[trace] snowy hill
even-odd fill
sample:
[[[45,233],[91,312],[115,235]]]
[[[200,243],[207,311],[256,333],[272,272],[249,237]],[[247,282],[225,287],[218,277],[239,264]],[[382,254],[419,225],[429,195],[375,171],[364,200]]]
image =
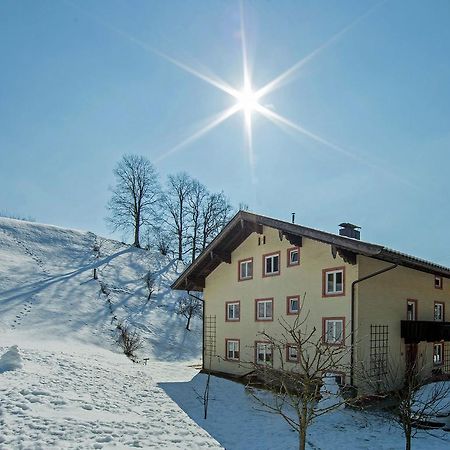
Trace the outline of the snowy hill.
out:
[[[182,318],[174,313],[178,294],[170,291],[170,284],[177,273],[177,262],[161,255],[131,247],[115,241],[100,238],[92,233],[65,229],[51,226],[0,218],[0,332],[14,330],[33,339],[46,340],[77,341],[117,351],[115,340],[117,323],[123,322],[137,328],[144,338],[145,346],[140,355],[150,358],[188,360],[199,356],[201,347],[199,323],[195,324],[192,332],[185,331]],[[147,304],[147,293],[143,278],[148,271],[155,275],[155,292]],[[93,267],[98,267],[98,280],[93,279]]]
[[[84,232],[8,219],[0,218],[0,357],[6,353],[0,374],[0,449],[40,448],[220,448],[217,442],[198,426],[157,386],[158,381],[189,381],[198,371],[189,366],[198,366],[201,349],[201,324],[194,320],[190,331],[185,330],[185,319],[175,313],[177,294],[170,291],[170,284],[180,269],[175,260]],[[148,365],[134,364],[122,354],[116,343],[118,322],[126,323],[139,331],[144,340],[144,348],[137,353],[140,359],[149,358]],[[148,303],[143,276],[150,270],[155,276],[155,291]],[[98,267],[98,280],[93,279],[93,268]]]

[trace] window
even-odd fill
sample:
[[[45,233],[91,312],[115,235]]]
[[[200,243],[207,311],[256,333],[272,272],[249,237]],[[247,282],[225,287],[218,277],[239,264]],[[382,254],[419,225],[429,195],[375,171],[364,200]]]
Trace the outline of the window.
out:
[[[329,269],[323,269],[323,296],[337,296],[345,294],[344,289],[344,267]]]
[[[333,345],[340,345],[344,343],[344,318],[323,318],[323,338],[325,343]]]
[[[300,252],[298,247],[292,247],[294,248],[289,248],[287,251],[287,267],[291,267],[294,266],[299,265],[300,261]]]
[[[240,301],[236,301],[232,302],[226,302],[226,321],[239,321],[240,319]]]
[[[264,277],[269,276],[279,275],[280,273],[280,264],[279,266],[280,258],[280,252],[275,253],[266,255],[263,255],[263,275]]]
[[[440,276],[435,276],[435,280],[434,284],[436,289],[443,289],[443,278]]]
[[[229,360],[235,361],[239,361],[240,355],[240,341],[237,339],[226,339],[226,359]]]
[[[434,305],[434,320],[437,321],[444,321],[444,314],[445,308],[444,303],[439,302],[435,302]]]
[[[417,320],[417,300],[412,299],[408,299],[407,302],[407,320]]]
[[[287,344],[286,349],[286,360],[289,362],[297,362],[298,360],[298,346],[295,344]]]
[[[287,314],[290,315],[296,315],[299,313],[300,309],[300,296],[296,295],[298,296],[288,296],[287,299]]]
[[[337,382],[335,383],[339,386],[343,386],[344,384],[345,377],[344,373],[338,372],[328,372],[323,374],[323,378],[332,381]]]
[[[263,364],[272,363],[273,361],[272,353],[273,353],[271,344],[270,343],[260,342],[256,342],[255,350],[256,356],[255,354],[256,363],[259,364]]]
[[[239,266],[238,279],[239,281],[248,280],[253,278],[253,258],[249,258],[249,259],[239,261]]]
[[[269,299],[256,299],[255,302],[255,306],[256,310],[255,315],[255,320],[258,321],[269,321],[273,320],[273,299],[271,298]]]
[[[442,342],[440,343],[434,343],[433,348],[433,361],[434,365],[439,365],[443,364],[443,344]]]

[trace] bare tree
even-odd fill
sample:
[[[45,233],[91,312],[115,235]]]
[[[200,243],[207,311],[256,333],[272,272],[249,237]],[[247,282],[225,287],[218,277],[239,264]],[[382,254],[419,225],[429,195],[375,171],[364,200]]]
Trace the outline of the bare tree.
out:
[[[179,260],[183,260],[184,250],[183,246],[186,232],[187,212],[187,201],[192,188],[192,180],[187,173],[182,173],[168,177],[168,185],[163,200],[163,220],[166,226],[168,233],[175,236],[177,241],[177,255]]]
[[[202,311],[202,303],[199,299],[187,296],[179,299],[177,307],[177,314],[184,316],[187,320],[186,326],[186,330],[190,331],[190,322],[193,317],[201,317]]]
[[[232,207],[223,192],[219,193],[208,195],[203,204],[201,213],[202,231],[201,239],[202,238],[201,248],[202,252],[212,240],[223,228],[227,224],[231,217],[232,211]]]
[[[345,367],[349,354],[349,348],[344,345],[329,345],[324,343],[322,335],[314,328],[309,331],[305,319],[301,320],[299,315],[292,324],[284,320],[280,320],[282,330],[279,336],[274,336],[267,332],[259,333],[264,341],[263,348],[256,349],[256,363],[251,363],[255,376],[247,386],[248,391],[262,408],[271,413],[279,415],[299,434],[299,450],[305,450],[308,427],[316,418],[344,405],[345,401],[339,394],[339,390],[326,387],[338,385],[331,383],[324,383],[324,378],[327,374],[331,377],[333,373],[345,371]],[[273,364],[273,358],[276,354],[278,358],[277,365]],[[258,389],[261,385],[270,392]],[[345,336],[341,336],[342,341],[345,342]]]
[[[145,274],[144,279],[148,294],[146,303],[150,302],[151,297],[155,290],[156,286],[155,287],[156,281],[156,275],[149,271]]]
[[[448,412],[450,405],[450,386],[449,381],[441,381],[431,382],[428,368],[416,360],[410,363],[406,370],[398,364],[387,364],[387,369],[381,377],[371,377],[367,371],[361,371],[364,375],[364,380],[372,389],[377,391],[380,398],[386,398],[392,400],[395,405],[393,410],[394,419],[402,429],[405,440],[405,450],[412,450],[412,439],[420,428],[426,427],[428,423],[443,412]]]
[[[188,198],[188,209],[187,207],[189,226],[189,231],[188,242],[190,246],[191,262],[194,261],[200,249],[199,240],[202,228],[202,210],[204,207],[205,200],[210,196],[205,186],[197,180],[193,179],[191,182],[191,189]]]
[[[134,236],[134,246],[140,248],[140,232],[143,225],[149,223],[155,211],[157,205],[160,199],[160,189],[156,171],[150,161],[141,156],[135,155],[124,155],[115,168],[114,173],[116,180],[116,184],[112,189],[112,197],[108,203],[108,207],[110,214],[107,220],[112,226],[114,231],[119,229],[124,230],[132,229]]]

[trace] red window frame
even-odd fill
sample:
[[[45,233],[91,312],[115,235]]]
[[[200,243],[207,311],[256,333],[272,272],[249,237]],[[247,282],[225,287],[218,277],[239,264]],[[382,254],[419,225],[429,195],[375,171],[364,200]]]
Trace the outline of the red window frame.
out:
[[[268,322],[273,321],[274,315],[274,301],[273,297],[271,298],[263,298],[255,299],[255,321],[260,322]],[[271,301],[272,305],[272,317],[270,318],[258,318],[258,303],[265,301],[263,302]]]
[[[262,274],[263,278],[269,277],[278,276],[281,274],[281,253],[282,252],[278,251],[277,252],[273,252],[262,255]],[[278,256],[278,271],[276,272],[268,273],[267,275],[266,270],[266,258],[271,257],[273,256]]]
[[[323,298],[328,297],[334,297],[345,296],[345,277],[346,279],[345,272],[345,266],[341,266],[337,267],[322,269],[322,296]],[[327,290],[327,274],[331,272],[340,272],[338,271],[342,271],[342,292],[332,293],[328,293]]]
[[[345,321],[345,317],[323,317],[322,320],[322,341],[325,345],[334,346],[344,346],[346,337],[345,330],[346,326]],[[338,342],[328,342],[326,339],[326,325],[327,321],[341,321],[342,323],[342,336],[340,341]]]
[[[291,296],[287,296],[286,299],[286,314],[289,315],[298,315],[300,312],[301,307],[300,302],[300,295],[295,295]],[[292,299],[297,299],[298,301],[298,311],[296,312],[291,311],[290,304],[290,300]]]
[[[287,267],[294,267],[300,265],[300,247],[296,246],[295,247],[291,247],[287,249]],[[298,259],[296,263],[291,263],[291,259],[290,256],[292,251],[294,251],[297,250],[298,254]]]
[[[225,302],[225,321],[228,322],[238,322],[240,321],[241,311],[240,304],[240,300],[234,300],[236,301],[231,301]],[[236,320],[236,318],[230,319],[228,316],[228,306],[231,304],[237,304],[239,307],[239,316]]]
[[[254,356],[255,360],[255,364],[268,364],[273,365],[274,355],[274,349],[272,344],[268,341],[255,341],[255,354]],[[258,344],[263,344],[267,345],[271,347],[271,361],[269,362],[266,361],[262,362],[258,362]]]
[[[225,359],[228,361],[235,362],[239,362],[240,360],[241,351],[240,350],[240,339],[236,338],[225,338]],[[236,342],[238,343],[238,347],[239,357],[237,358],[229,358],[228,353],[228,342]]]
[[[254,269],[254,262],[253,257],[249,257],[238,261],[238,281],[247,281],[253,279]],[[252,275],[249,277],[241,277],[241,264],[247,262],[251,262],[252,264]]]
[[[299,346],[295,343],[287,343],[286,346],[286,362],[293,362],[295,363],[299,361]],[[297,358],[294,359],[290,358],[289,348],[296,348],[297,350]]]
[[[438,289],[442,290],[443,288],[443,277],[441,276],[435,276],[434,285],[436,289]]]

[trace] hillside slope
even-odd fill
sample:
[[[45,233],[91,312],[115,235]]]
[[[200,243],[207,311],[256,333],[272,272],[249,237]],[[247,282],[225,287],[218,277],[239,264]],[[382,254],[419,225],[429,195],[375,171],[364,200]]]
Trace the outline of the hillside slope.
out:
[[[219,444],[185,414],[158,385],[159,382],[187,382],[199,372],[192,367],[198,365],[201,348],[201,321],[193,320],[192,331],[185,330],[185,319],[176,314],[177,293],[170,292],[170,284],[181,267],[172,259],[83,232],[44,225],[0,218],[0,450],[21,449],[157,448],[176,449],[220,448]],[[140,360],[149,359],[147,364],[134,364],[122,354],[116,343],[118,323],[125,323],[138,330],[144,340],[144,347],[137,353]],[[155,292],[148,303],[143,277],[150,270],[155,276]],[[93,267],[98,267],[98,280],[93,279]]]
[[[145,339],[145,347],[140,354],[153,359],[163,359],[190,360],[200,355],[199,323],[194,323],[192,332],[186,332],[183,319],[175,313],[177,294],[170,290],[170,284],[178,272],[177,261],[151,252],[134,248],[115,241],[100,238],[92,233],[65,229],[51,226],[0,218],[0,332],[14,330],[23,335],[36,339],[70,341],[74,340],[115,350],[116,323],[125,322],[138,329]],[[155,276],[155,292],[148,303],[143,277],[150,270]],[[93,267],[98,267],[98,280],[93,279]]]

